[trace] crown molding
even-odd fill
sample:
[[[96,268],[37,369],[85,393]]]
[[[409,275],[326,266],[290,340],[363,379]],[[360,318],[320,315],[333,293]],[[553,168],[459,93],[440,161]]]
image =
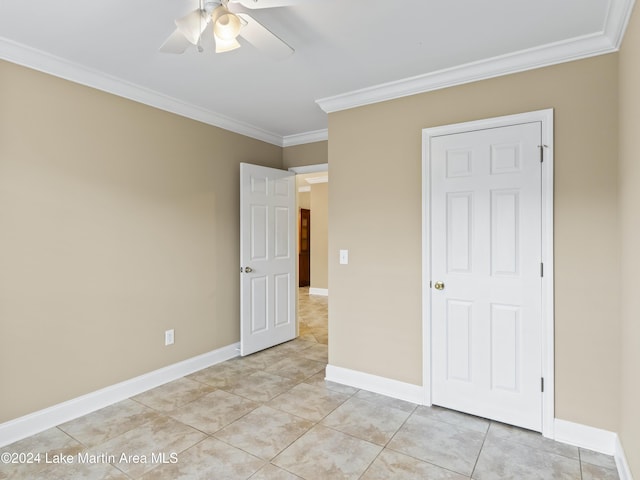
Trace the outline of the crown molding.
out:
[[[616,51],[621,47],[622,41],[635,4],[635,0],[611,0],[606,20],[603,34],[608,37],[614,46]]]
[[[602,32],[553,43],[425,74],[382,84],[316,100],[322,110],[329,113],[445,88],[567,62],[614,52],[619,49],[634,5],[635,0],[611,0],[604,27]]]
[[[103,91],[172,113],[272,144],[283,147],[283,136],[205,109],[200,107],[148,89],[127,81],[44,52],[0,37],[0,59],[46,73],[67,80]]]
[[[517,52],[434,72],[366,88],[316,100],[317,104],[328,113],[477,81],[613,52],[619,50],[634,4],[636,0],[611,0],[603,32]],[[285,147],[328,140],[328,130],[324,129],[283,136],[160,93],[104,73],[4,38],[0,36],[0,59],[14,63],[172,113],[278,146]]]
[[[601,34],[597,34],[512,53],[408,78],[378,85],[316,100],[321,109],[327,113],[330,113],[408,96],[520,72],[612,52],[616,50],[608,38]]]
[[[328,129],[322,129],[318,130],[289,135],[283,137],[282,146],[285,147],[311,143],[328,140]]]

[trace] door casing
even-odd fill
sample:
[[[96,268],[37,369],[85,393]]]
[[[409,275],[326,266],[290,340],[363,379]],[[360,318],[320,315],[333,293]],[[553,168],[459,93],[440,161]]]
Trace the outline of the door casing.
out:
[[[542,260],[544,267],[544,274],[542,278],[542,362],[541,369],[544,380],[544,389],[542,403],[542,433],[545,437],[554,438],[554,314],[553,215],[553,108],[537,111],[423,129],[422,152],[422,286],[423,378],[424,404],[431,405],[432,380],[431,331],[431,229],[430,206],[431,191],[429,174],[431,169],[431,137],[533,122],[541,122],[542,130],[542,206]]]

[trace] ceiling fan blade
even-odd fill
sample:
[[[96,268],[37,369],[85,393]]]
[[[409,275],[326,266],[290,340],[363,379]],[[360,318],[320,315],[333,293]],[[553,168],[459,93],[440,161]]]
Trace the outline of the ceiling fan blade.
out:
[[[239,35],[260,50],[263,51],[273,58],[277,60],[283,59],[291,55],[295,50],[283,41],[252,17],[245,13],[239,13],[237,14],[245,23],[241,30]]]
[[[197,9],[183,17],[175,20],[176,27],[188,41],[194,45],[198,43],[200,36],[206,27],[209,19],[205,13],[201,10]]]
[[[272,8],[277,7],[290,6],[299,4],[304,2],[306,0],[228,0],[232,3],[238,3],[247,8],[252,9]]]
[[[159,51],[165,53],[180,54],[184,53],[191,44],[180,31],[176,29],[159,48]]]
[[[215,52],[216,44],[214,39],[213,28],[207,28],[201,35],[199,43],[198,51],[202,53],[203,52]]]

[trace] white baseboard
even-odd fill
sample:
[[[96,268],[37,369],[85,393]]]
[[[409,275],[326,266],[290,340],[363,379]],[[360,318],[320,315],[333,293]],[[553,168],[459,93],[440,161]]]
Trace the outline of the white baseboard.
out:
[[[616,452],[616,441],[618,437],[616,433],[582,424],[570,422],[556,418],[554,421],[554,440],[590,450],[608,455],[614,455]]]
[[[613,432],[593,427],[567,421],[556,418],[554,421],[554,440],[609,455],[614,455],[617,436],[617,434]]]
[[[326,370],[326,380],[373,392],[418,404],[423,404],[424,396],[422,386],[407,383],[362,372],[331,365],[327,365]]]
[[[4,446],[100,409],[202,369],[235,357],[239,355],[239,342],[168,366],[61,403],[7,422],[0,425],[0,447]]]
[[[554,422],[554,440],[601,453],[614,456],[620,480],[633,480],[633,478],[621,443],[617,433],[593,427],[562,420],[556,418]]]
[[[309,294],[312,295],[328,296],[329,294],[328,289],[312,287],[310,287],[309,290]]]
[[[633,478],[623,447],[619,438],[616,434],[616,442],[615,455],[614,455],[619,476],[620,480],[633,480]]]

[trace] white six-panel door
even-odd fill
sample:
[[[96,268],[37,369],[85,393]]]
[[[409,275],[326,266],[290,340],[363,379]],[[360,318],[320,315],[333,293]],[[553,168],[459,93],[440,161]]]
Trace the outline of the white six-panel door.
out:
[[[522,124],[432,137],[430,146],[431,172],[431,303],[432,403],[454,409],[538,431],[542,429],[541,358],[542,354],[541,285],[541,123],[533,122]]]
[[[296,280],[295,276],[296,258],[295,175],[286,171],[243,163],[240,167],[241,181],[240,235],[241,239],[241,355],[247,355],[295,338],[296,334],[296,316],[295,305]]]

